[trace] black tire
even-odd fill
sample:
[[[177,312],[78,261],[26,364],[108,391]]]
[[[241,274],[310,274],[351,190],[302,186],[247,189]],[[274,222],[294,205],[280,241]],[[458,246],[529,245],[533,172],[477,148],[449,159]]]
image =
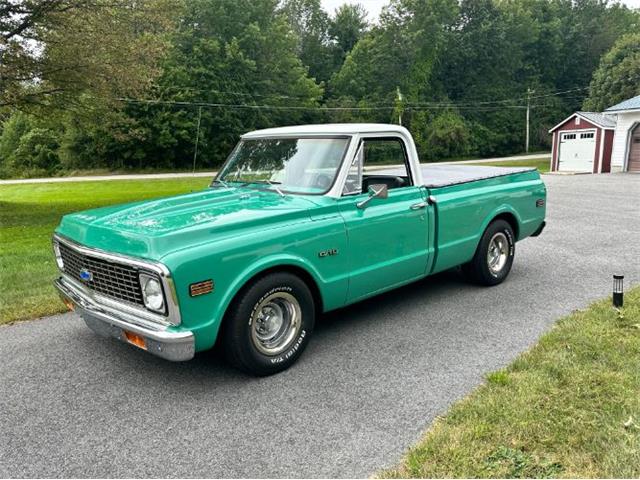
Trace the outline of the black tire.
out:
[[[295,275],[284,272],[278,272],[262,277],[241,291],[228,310],[222,329],[223,351],[228,362],[233,366],[247,373],[258,376],[264,376],[277,373],[290,367],[303,352],[312,334],[315,321],[315,309],[313,296],[305,282]],[[269,344],[269,334],[273,331],[279,332],[282,330],[281,345],[274,341]],[[276,329],[279,319],[282,326],[291,325],[287,329]],[[298,326],[291,327],[292,323]]]
[[[499,284],[505,280],[511,269],[515,253],[515,236],[512,228],[510,224],[503,220],[494,220],[487,228],[482,237],[472,260],[468,263],[462,266],[463,273],[473,282],[481,285],[490,286]],[[491,246],[497,246],[497,244],[492,242],[494,239],[498,242],[506,240],[505,251],[506,258],[492,266],[489,256],[489,250]]]

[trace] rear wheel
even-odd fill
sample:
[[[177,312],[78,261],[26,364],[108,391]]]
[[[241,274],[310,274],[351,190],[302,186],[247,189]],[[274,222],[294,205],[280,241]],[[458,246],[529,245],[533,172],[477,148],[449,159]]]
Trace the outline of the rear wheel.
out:
[[[306,346],[312,333],[315,321],[315,308],[312,294],[306,284],[297,276],[284,272],[278,272],[263,277],[242,291],[230,307],[223,329],[223,347],[227,360],[234,366],[248,373],[261,376],[273,374],[288,368],[296,361]]]
[[[490,286],[500,284],[508,275],[512,265],[515,253],[515,238],[513,230],[510,224],[503,220],[495,220],[486,229],[481,239],[473,259],[462,267],[464,273],[473,281],[479,284]]]

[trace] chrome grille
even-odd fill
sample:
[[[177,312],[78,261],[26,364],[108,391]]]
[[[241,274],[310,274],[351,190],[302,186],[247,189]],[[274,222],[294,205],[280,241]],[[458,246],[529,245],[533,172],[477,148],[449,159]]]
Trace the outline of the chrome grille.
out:
[[[142,306],[144,306],[141,289],[138,278],[139,270],[135,267],[112,262],[78,252],[63,243],[59,243],[59,249],[64,265],[64,272],[93,290],[106,296],[119,300]],[[86,280],[81,277],[82,270],[90,272],[92,276],[91,280]]]

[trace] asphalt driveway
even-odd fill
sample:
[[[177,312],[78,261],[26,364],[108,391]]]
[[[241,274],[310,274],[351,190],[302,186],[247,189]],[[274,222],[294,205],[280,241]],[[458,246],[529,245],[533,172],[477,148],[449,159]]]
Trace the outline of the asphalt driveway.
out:
[[[515,264],[507,283],[493,288],[479,288],[465,283],[454,273],[446,273],[323,317],[307,351],[293,369],[272,377],[257,380],[235,372],[208,353],[182,365],[169,363],[117,342],[96,337],[72,313],[0,328],[0,477],[137,477],[247,477],[367,476],[398,461],[407,447],[417,440],[433,418],[482,382],[484,373],[503,366],[534,342],[558,317],[610,293],[612,273],[625,273],[626,285],[640,283],[640,175],[618,174],[611,175],[545,176],[549,191],[548,226],[541,237],[518,243]]]

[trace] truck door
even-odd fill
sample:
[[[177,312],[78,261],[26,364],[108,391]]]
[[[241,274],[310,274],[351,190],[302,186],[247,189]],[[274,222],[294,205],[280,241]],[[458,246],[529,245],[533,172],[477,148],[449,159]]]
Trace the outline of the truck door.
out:
[[[372,137],[363,139],[352,162],[340,202],[340,211],[345,222],[348,240],[346,256],[350,273],[347,300],[351,302],[391,287],[419,278],[425,274],[428,258],[428,220],[424,188],[414,185],[403,140],[397,137]],[[367,167],[386,164],[403,165],[398,169],[369,171]],[[372,196],[372,192],[381,190],[382,186],[386,187],[386,197]]]

